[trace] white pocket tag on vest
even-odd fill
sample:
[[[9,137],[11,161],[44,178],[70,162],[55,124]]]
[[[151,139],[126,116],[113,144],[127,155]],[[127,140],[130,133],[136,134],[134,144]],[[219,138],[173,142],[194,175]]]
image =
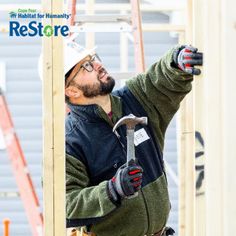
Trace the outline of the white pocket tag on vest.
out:
[[[150,139],[150,138],[146,132],[144,128],[143,128],[141,129],[140,129],[134,132],[134,145],[137,146],[143,142],[149,139]]]

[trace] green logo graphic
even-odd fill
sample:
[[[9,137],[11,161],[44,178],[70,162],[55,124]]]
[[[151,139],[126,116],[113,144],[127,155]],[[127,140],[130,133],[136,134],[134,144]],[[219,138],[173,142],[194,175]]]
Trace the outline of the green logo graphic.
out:
[[[49,25],[45,26],[45,27],[43,31],[44,35],[48,37],[52,36],[53,34],[53,27]]]
[[[16,18],[17,17],[17,13],[12,11],[12,12],[9,13],[10,17],[12,18]]]

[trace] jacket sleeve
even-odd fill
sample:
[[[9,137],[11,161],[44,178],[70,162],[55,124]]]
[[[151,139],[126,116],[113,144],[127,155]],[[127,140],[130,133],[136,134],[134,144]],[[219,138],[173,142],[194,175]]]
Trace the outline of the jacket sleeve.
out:
[[[173,60],[173,56],[174,50],[178,49],[179,46],[176,47],[168,51],[159,61],[154,64],[144,73],[139,75],[131,80],[127,81],[127,85],[130,90],[133,94],[138,100],[148,114],[149,122],[154,129],[154,131],[157,140],[160,144],[162,151],[164,144],[164,137],[166,129],[171,120],[178,109],[181,101],[184,97],[191,89],[191,82],[193,78],[192,76],[172,66]]]
[[[107,181],[102,182],[96,186],[89,186],[89,178],[86,169],[85,165],[80,161],[73,157],[67,154],[66,157],[66,207],[67,227],[72,227],[88,225],[93,224],[97,222],[117,208],[110,200],[107,193]]]

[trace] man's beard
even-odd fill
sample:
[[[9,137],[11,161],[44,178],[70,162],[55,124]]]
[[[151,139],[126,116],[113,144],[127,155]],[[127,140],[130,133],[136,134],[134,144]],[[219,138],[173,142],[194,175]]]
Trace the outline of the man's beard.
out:
[[[106,95],[111,93],[115,85],[115,81],[113,77],[107,75],[106,82],[103,82],[101,79],[107,74],[105,70],[103,68],[99,74],[98,76],[97,74],[97,79],[98,83],[94,83],[93,85],[80,85],[76,84],[76,88],[77,87],[82,91],[84,96],[88,98],[92,98],[101,95]]]

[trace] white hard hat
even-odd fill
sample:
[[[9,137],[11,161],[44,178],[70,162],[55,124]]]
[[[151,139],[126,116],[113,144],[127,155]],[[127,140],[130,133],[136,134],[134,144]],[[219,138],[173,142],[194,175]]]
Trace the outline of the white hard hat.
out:
[[[86,49],[75,42],[70,40],[65,40],[64,51],[64,74],[66,75],[67,72],[71,69],[78,63],[87,56],[93,54],[95,51],[96,47],[95,47],[91,49]]]
[[[87,56],[92,54],[96,52],[95,51],[96,47],[95,47],[91,49],[86,49],[70,39],[66,39],[64,42],[64,59],[65,57],[64,64],[64,75],[79,62]],[[38,62],[38,71],[40,79],[42,80],[43,76],[43,62],[42,51],[41,53]]]

